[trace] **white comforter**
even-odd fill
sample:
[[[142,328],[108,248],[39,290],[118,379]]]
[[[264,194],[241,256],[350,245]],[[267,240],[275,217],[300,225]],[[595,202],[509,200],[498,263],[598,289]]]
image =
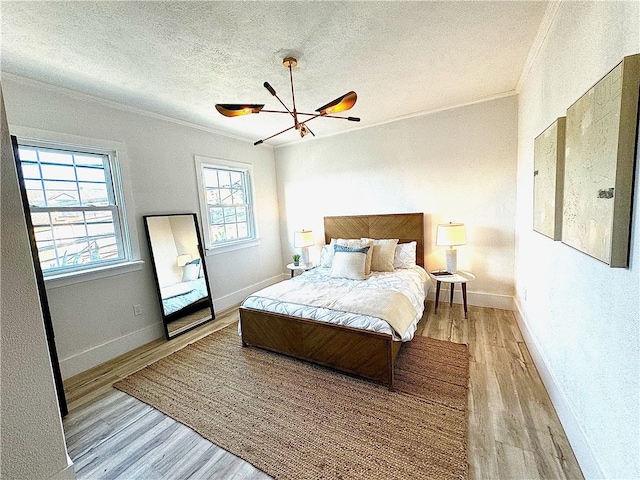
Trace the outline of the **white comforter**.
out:
[[[423,268],[417,266],[409,269],[397,269],[393,272],[373,272],[369,278],[363,281],[334,278],[330,278],[330,269],[317,267],[285,282],[292,282],[284,286],[278,284],[259,291],[251,295],[242,304],[246,307],[347,326],[384,333],[391,335],[397,340],[408,341],[413,338],[417,325],[424,311],[424,301],[431,285],[428,275]],[[400,337],[387,322],[377,317],[307,305],[304,301],[298,303],[291,298],[291,290],[285,286],[294,286],[313,285],[314,283],[322,286],[323,293],[327,293],[327,285],[332,289],[343,289],[361,291],[364,299],[369,289],[395,291],[405,296],[415,309],[415,315],[406,331]],[[287,301],[281,301],[282,291],[288,291]]]
[[[207,286],[204,278],[199,278],[191,281],[182,282],[162,288],[161,292],[164,314],[168,315],[177,311],[199,300],[208,296]]]

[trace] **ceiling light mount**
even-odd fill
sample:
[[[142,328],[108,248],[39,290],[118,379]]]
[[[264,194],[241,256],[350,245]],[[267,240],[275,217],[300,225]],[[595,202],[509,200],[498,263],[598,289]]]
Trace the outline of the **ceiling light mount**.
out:
[[[293,57],[285,57],[282,62],[283,67],[288,68],[290,67],[293,68],[297,66],[297,59]]]
[[[315,110],[316,113],[306,113],[297,111],[296,106],[292,70],[298,63],[296,57],[288,56],[283,59],[282,64],[284,67],[289,69],[292,100],[293,106],[291,111],[286,105],[278,96],[275,90],[268,82],[264,82],[263,86],[278,100],[285,110],[264,110],[264,104],[216,104],[216,108],[220,114],[230,117],[261,113],[282,113],[291,115],[294,121],[294,125],[268,137],[255,142],[254,145],[258,145],[274,137],[292,129],[296,129],[302,138],[308,134],[315,135],[310,129],[307,124],[310,120],[320,117],[343,119],[350,121],[360,122],[360,118],[336,116],[332,114],[345,111],[351,109],[355,104],[357,99],[357,95],[353,90]],[[311,117],[301,121],[298,119],[298,115]]]

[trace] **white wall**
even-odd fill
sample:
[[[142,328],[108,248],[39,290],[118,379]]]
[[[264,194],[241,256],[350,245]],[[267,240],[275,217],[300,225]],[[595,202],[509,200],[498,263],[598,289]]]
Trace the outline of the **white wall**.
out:
[[[468,244],[458,248],[458,269],[473,271],[478,278],[469,284],[470,303],[508,308],[513,306],[517,133],[517,98],[512,96],[399,121],[326,138],[314,140],[276,149],[276,162],[282,231],[283,258],[288,259],[294,253],[293,232],[302,228],[312,228],[319,246],[324,242],[323,216],[330,215],[424,212],[426,227],[425,247],[426,269],[431,270],[444,266],[444,248],[434,246],[437,223],[462,222],[467,226]]]
[[[136,113],[68,91],[5,75],[3,81],[9,126],[26,127],[124,143],[127,151],[128,165],[126,169],[133,191],[133,204],[130,213],[136,219],[141,256],[145,263],[141,270],[120,275],[57,288],[47,287],[62,372],[66,378],[163,335],[160,310],[151,269],[141,215],[151,214],[196,212],[200,218],[194,154],[253,164],[258,225],[261,240],[259,246],[208,256],[206,260],[215,308],[219,311],[242,301],[247,293],[280,277],[283,271],[279,233],[274,157],[271,149],[215,134],[190,126]],[[142,305],[143,314],[137,317],[133,314],[133,304]]]
[[[181,281],[182,275],[182,268],[177,265],[176,259],[178,254],[172,226],[169,220],[170,217],[149,217],[147,220],[154,252],[156,272],[158,283],[161,288]]]
[[[517,231],[516,288],[522,328],[586,478],[640,478],[640,364],[639,360],[640,264],[640,195],[638,191],[640,168],[636,165],[635,191],[630,264],[629,269],[613,269],[569,247],[533,232],[532,185],[534,138],[558,117],[565,115],[566,109],[625,56],[640,52],[640,2],[562,2],[533,64],[521,85],[519,100],[519,129]]]
[[[49,356],[30,248],[6,121],[4,103],[0,92],[2,131],[1,186],[1,217],[0,296],[1,300],[0,317],[0,360],[1,422],[0,477],[4,479],[43,479],[55,477],[59,480],[75,478],[73,467],[68,460]]]

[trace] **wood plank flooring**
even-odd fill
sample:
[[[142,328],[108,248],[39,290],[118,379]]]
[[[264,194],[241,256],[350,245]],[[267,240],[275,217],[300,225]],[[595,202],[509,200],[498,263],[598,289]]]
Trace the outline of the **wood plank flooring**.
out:
[[[512,312],[471,306],[466,321],[460,305],[441,305],[437,315],[433,315],[433,304],[429,302],[424,316],[418,326],[417,334],[469,345],[471,358],[470,369],[468,461],[470,479],[583,479],[581,471],[523,340]],[[271,478],[249,464],[204,439],[190,429],[141,402],[112,388],[113,383],[196,340],[237,320],[237,308],[217,316],[216,320],[170,341],[158,340],[64,382],[71,413],[63,420],[68,448],[79,479],[266,479]]]

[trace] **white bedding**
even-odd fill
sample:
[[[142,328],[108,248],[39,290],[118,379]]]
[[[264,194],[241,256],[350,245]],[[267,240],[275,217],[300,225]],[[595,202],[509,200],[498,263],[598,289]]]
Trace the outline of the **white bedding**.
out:
[[[425,270],[418,266],[406,269],[397,269],[393,272],[374,272],[365,280],[353,280],[330,277],[330,268],[317,267],[289,280],[261,290],[251,295],[243,302],[243,306],[256,309],[358,328],[392,335],[395,340],[408,341],[413,338],[417,325],[424,311],[424,301],[432,284]],[[316,284],[323,293],[334,289],[341,289],[359,292],[365,297],[368,289],[396,291],[404,295],[415,309],[415,317],[403,335],[398,335],[387,322],[377,317],[307,305],[290,300],[291,295],[282,295],[283,291],[292,292],[295,287]],[[283,296],[287,298],[286,302],[278,299]]]
[[[164,314],[168,315],[177,311],[203,298],[208,296],[205,278],[198,278],[195,280],[187,281],[161,288],[161,292]]]

